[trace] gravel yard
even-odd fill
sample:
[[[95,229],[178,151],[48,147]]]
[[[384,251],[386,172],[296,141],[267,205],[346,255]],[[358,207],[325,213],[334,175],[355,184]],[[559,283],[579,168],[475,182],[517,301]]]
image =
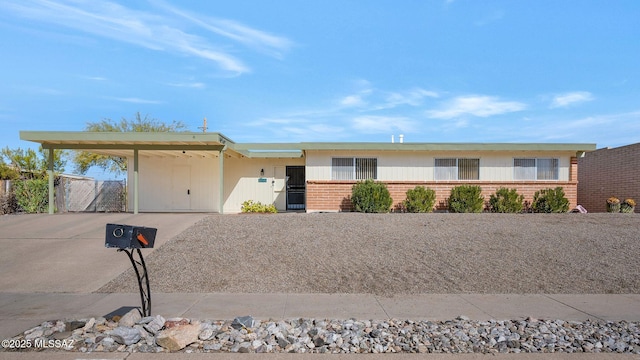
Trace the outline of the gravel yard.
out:
[[[640,293],[640,216],[636,214],[421,214],[381,214],[335,213],[307,214],[288,213],[272,215],[213,215],[204,219],[146,256],[152,292],[331,293],[368,293],[387,296],[426,293]],[[137,283],[132,268],[102,287],[98,292],[138,292]]]

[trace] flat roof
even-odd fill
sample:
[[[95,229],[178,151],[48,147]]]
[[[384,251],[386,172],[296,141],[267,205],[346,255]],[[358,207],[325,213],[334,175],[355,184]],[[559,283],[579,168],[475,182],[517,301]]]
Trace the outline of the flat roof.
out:
[[[590,143],[423,143],[405,142],[401,143],[379,142],[309,142],[287,143],[237,143],[220,133],[170,132],[120,132],[48,131],[20,131],[20,139],[39,143],[45,148],[91,150],[105,154],[119,156],[132,156],[134,149],[154,154],[170,152],[174,156],[188,152],[211,157],[211,151],[223,150],[231,152],[232,156],[255,158],[298,158],[303,156],[304,151],[350,150],[355,151],[557,151],[586,152],[596,150],[596,144]]]

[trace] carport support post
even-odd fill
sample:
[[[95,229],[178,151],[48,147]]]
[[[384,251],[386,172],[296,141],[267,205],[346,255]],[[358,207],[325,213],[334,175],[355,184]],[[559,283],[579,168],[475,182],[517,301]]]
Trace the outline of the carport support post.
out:
[[[139,162],[139,158],[138,149],[134,149],[134,200],[133,198],[134,205],[133,203],[134,207],[133,213],[138,215],[139,207],[139,183],[138,174],[139,170],[138,168]]]
[[[224,213],[223,207],[224,205],[224,152],[226,148],[226,145],[220,150],[219,155],[219,213],[222,214]]]
[[[49,147],[48,152],[48,171],[47,169],[48,177],[48,213],[53,215],[55,210],[54,203],[54,149]]]

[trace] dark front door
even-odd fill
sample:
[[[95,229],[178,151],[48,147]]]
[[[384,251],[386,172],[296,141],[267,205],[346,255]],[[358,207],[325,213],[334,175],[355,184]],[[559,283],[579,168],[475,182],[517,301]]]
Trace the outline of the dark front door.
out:
[[[305,166],[286,166],[286,174],[287,206],[287,210],[305,210]]]

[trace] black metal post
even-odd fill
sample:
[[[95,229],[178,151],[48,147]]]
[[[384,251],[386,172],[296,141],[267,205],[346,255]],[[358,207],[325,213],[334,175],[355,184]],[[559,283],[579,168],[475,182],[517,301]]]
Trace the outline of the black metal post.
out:
[[[128,256],[130,260],[135,271],[138,283],[141,300],[142,308],[142,316],[151,316],[151,297],[149,281],[147,269],[140,248],[136,248],[137,253],[140,261],[135,260],[133,256],[133,249],[128,250],[126,249],[118,249],[118,251],[124,251]],[[143,287],[143,279],[145,282],[146,288]],[[142,269],[142,275],[139,269],[139,265]]]

